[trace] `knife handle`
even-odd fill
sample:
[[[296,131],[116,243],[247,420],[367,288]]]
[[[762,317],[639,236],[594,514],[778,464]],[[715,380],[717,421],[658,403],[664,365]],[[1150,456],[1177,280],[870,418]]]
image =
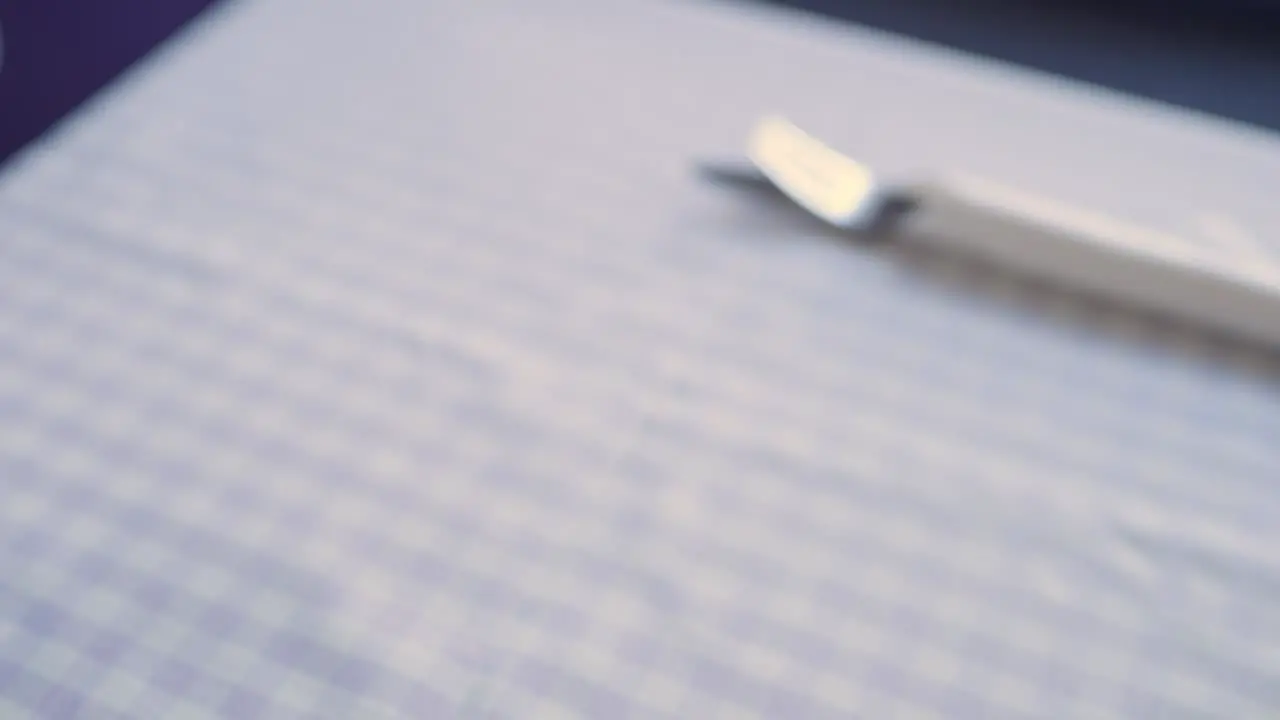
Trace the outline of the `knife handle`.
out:
[[[1168,234],[1137,227],[978,180],[954,179],[912,187],[909,193],[919,202],[915,210],[900,219],[895,235],[901,240],[966,255],[1033,277],[1199,324],[1280,350],[1280,272],[1260,258],[1237,259]]]

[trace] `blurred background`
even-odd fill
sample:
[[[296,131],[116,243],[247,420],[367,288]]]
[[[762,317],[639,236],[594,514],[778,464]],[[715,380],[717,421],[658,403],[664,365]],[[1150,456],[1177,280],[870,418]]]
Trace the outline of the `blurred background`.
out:
[[[0,29],[4,42],[4,62],[0,72],[0,162],[38,135],[214,2],[211,0],[0,0]]]
[[[1273,130],[1280,130],[1280,4],[1272,0],[1049,0],[1029,3],[1024,0],[737,0],[781,5],[907,36]],[[0,163],[159,44],[219,0],[0,0],[0,22],[7,55],[0,76]]]

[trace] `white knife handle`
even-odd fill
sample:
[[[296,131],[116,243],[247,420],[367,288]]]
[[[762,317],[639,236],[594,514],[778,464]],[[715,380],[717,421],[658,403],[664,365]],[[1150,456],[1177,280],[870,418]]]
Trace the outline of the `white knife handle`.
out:
[[[1204,325],[1280,349],[1280,273],[1263,262],[1231,261],[1176,237],[1128,225],[980,181],[960,180],[911,188],[920,205],[900,221],[898,238],[972,256],[1031,276]]]

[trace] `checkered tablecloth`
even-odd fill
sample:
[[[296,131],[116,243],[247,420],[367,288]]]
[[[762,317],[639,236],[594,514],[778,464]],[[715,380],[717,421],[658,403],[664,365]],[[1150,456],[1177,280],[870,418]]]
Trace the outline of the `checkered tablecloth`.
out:
[[[755,115],[778,108],[892,171],[957,164],[1154,221],[1203,209],[1252,227],[1277,227],[1280,146],[1274,140],[808,19],[721,3],[606,0],[260,0],[230,4],[151,60],[0,176],[0,718],[1140,718],[1269,717],[1280,711],[1280,402],[1273,360],[986,276],[945,283],[819,233],[783,210],[701,182],[691,163],[734,153]]]

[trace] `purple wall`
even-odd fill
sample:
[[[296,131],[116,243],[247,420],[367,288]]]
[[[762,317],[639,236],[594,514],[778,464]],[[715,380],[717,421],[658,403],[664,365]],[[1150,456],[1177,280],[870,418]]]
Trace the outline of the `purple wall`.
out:
[[[0,72],[0,162],[40,133],[215,0],[0,0],[0,28],[4,41],[4,62]]]

